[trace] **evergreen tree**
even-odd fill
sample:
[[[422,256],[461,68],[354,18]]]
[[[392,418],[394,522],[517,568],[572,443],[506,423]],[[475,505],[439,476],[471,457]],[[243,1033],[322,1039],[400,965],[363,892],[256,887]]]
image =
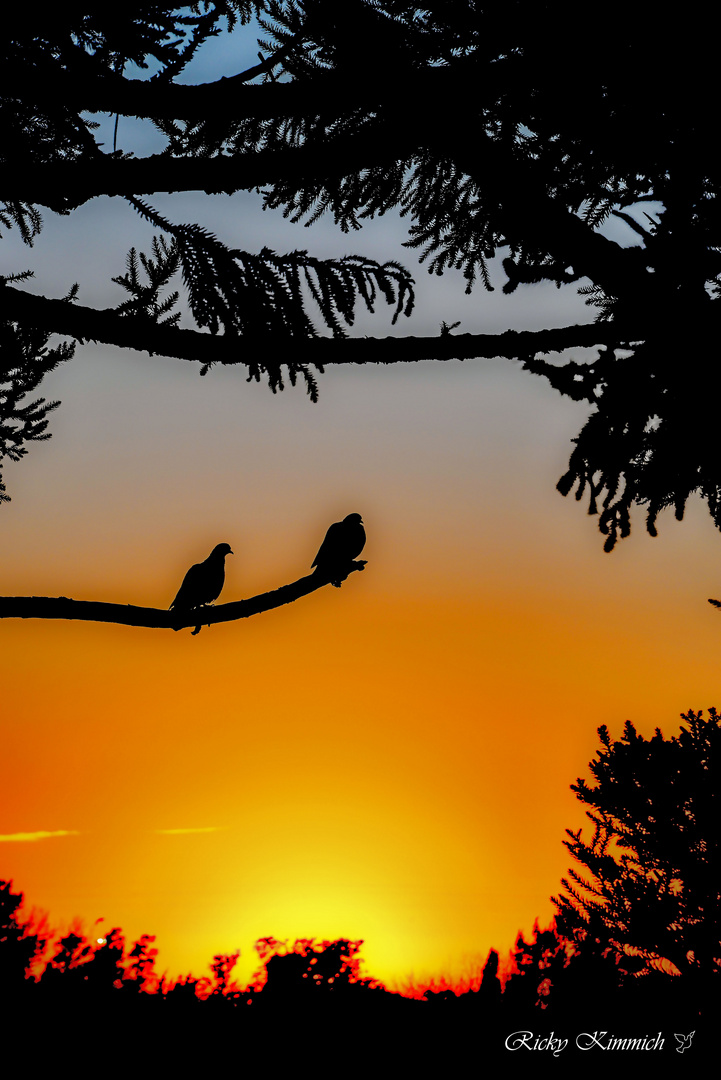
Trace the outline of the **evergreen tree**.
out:
[[[206,0],[181,9],[159,3],[85,8],[63,4],[39,25],[34,10],[17,6],[5,15],[0,60],[0,224],[32,244],[40,231],[43,206],[66,215],[90,199],[118,195],[159,230],[150,256],[131,249],[125,274],[115,278],[130,294],[115,310],[97,311],[75,301],[35,296],[6,276],[0,289],[2,337],[10,342],[2,370],[0,450],[15,456],[29,439],[46,436],[47,403],[21,401],[51,364],[70,357],[45,350],[50,333],[192,359],[205,371],[215,362],[245,364],[251,378],[266,378],[274,390],[300,378],[315,397],[317,373],[328,363],[507,355],[518,359],[563,393],[593,408],[558,487],[598,511],[607,551],[628,532],[632,504],[645,504],[649,531],[665,506],[681,517],[690,493],[700,491],[721,527],[721,475],[715,441],[713,362],[721,278],[718,198],[720,162],[714,142],[717,12],[695,0],[674,19],[611,0],[603,8],[529,0],[430,0],[421,7],[398,0]],[[358,299],[372,309],[378,296],[406,315],[412,306],[412,279],[401,265],[362,258],[317,261],[305,251],[251,253],[230,249],[198,223],[179,224],[162,217],[144,198],[166,191],[254,191],[295,221],[310,223],[326,213],[345,231],[357,230],[365,219],[397,207],[410,221],[410,241],[433,274],[459,267],[471,287],[493,288],[490,260],[501,254],[507,292],[538,281],[577,287],[597,313],[596,322],[535,333],[375,340],[345,338]],[[203,41],[255,16],[262,30],[260,62],[231,78],[193,87],[176,81]],[[166,140],[163,153],[139,159],[98,144],[89,115],[102,112],[149,119]],[[180,269],[196,331],[175,326],[174,269]],[[597,355],[589,363],[548,363],[547,353],[572,347],[593,346]],[[628,228],[628,244],[615,243],[601,229],[611,216]],[[131,64],[155,69],[151,79],[132,78]],[[688,55],[694,55],[694,79],[686,78]],[[286,373],[275,358],[285,343]]]
[[[589,842],[582,838],[582,831],[569,831],[566,845],[578,864],[562,882],[564,892],[554,900],[559,912],[559,929],[579,942],[582,954],[584,939],[593,939],[622,956],[625,968],[680,976],[696,1001],[706,998],[718,974],[721,957],[721,934],[717,823],[718,758],[721,747],[720,715],[712,708],[705,719],[701,712],[684,714],[680,735],[665,740],[659,728],[648,741],[627,721],[621,741],[612,742],[606,726],[599,729],[602,748],[590,765],[593,784],[581,779],[571,788],[586,806],[595,831]]]

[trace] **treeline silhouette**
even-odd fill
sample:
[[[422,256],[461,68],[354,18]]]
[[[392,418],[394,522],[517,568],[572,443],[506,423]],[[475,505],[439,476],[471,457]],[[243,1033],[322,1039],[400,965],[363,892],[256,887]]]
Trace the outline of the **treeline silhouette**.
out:
[[[76,929],[58,939],[45,923],[22,914],[23,894],[13,891],[12,882],[0,882],[0,987],[4,1025],[26,1040],[29,1027],[37,1027],[57,1038],[81,1026],[85,1032],[153,1032],[172,1056],[200,1044],[272,1031],[279,1027],[329,1024],[337,1034],[385,1032],[402,1040],[408,1061],[442,1050],[449,1037],[457,1053],[481,1037],[486,1060],[505,1054],[504,1039],[516,1030],[566,1032],[606,1030],[642,1036],[666,1029],[671,1050],[670,1029],[688,1032],[699,1026],[704,1003],[688,998],[686,980],[659,969],[638,978],[597,932],[564,936],[553,922],[544,930],[536,925],[528,941],[520,933],[504,964],[496,950],[490,950],[481,975],[461,985],[445,982],[407,985],[404,993],[389,991],[380,981],[361,975],[360,941],[299,939],[289,946],[270,937],[256,942],[261,967],[248,987],[241,987],[231,978],[239,953],[215,955],[210,965],[211,976],[170,979],[156,971],[155,937],[143,934],[132,945],[116,927],[103,939],[92,941]],[[569,1041],[568,1056],[575,1052]]]
[[[627,722],[621,741],[612,742],[605,727],[599,729],[602,747],[592,764],[593,786],[580,779],[573,788],[595,826],[593,840],[584,844],[580,832],[569,831],[568,846],[578,865],[562,883],[565,893],[555,900],[559,916],[545,929],[536,924],[528,941],[521,933],[504,961],[491,949],[481,973],[463,983],[410,983],[397,993],[361,972],[360,941],[299,939],[290,945],[270,937],[255,942],[260,966],[250,985],[242,987],[232,978],[239,952],[213,956],[209,976],[170,979],[156,971],[155,937],[143,935],[131,945],[118,927],[91,941],[77,928],[58,938],[45,922],[23,912],[23,897],[8,881],[0,882],[0,991],[5,1029],[25,1033],[38,1027],[61,1034],[80,1025],[89,1032],[150,1030],[171,1055],[185,1054],[191,1042],[218,1047],[239,1036],[270,1038],[274,1030],[323,1028],[326,1043],[331,1029],[342,1039],[385,1032],[405,1047],[406,1061],[422,1062],[432,1050],[442,1056],[480,1045],[485,1059],[508,1053],[504,1039],[519,1030],[570,1035],[566,1056],[572,1056],[575,1033],[601,1031],[638,1038],[665,1032],[664,1054],[676,1050],[672,1034],[696,1032],[711,1015],[718,988],[719,944],[719,891],[714,797],[721,719],[713,708],[707,718],[690,710],[679,735],[666,740],[659,730],[647,741]]]

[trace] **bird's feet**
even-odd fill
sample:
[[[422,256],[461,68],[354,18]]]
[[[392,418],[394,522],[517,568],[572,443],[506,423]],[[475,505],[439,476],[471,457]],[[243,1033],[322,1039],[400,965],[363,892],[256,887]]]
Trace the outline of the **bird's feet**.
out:
[[[193,610],[201,612],[207,609],[214,607],[214,602],[209,602],[199,606]],[[200,633],[202,627],[199,623],[192,632],[190,636],[195,636]],[[209,627],[211,624],[204,624]]]
[[[330,583],[336,588],[340,588],[342,584],[353,571],[363,571],[367,563],[367,560],[358,560],[350,563],[346,571],[336,575],[334,578],[330,579]]]

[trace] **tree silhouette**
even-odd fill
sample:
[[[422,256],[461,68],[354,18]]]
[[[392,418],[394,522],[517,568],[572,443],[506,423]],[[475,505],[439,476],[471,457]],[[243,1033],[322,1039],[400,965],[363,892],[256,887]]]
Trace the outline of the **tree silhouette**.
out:
[[[567,920],[562,933],[554,920],[545,930],[540,928],[536,919],[529,941],[520,933],[510,954],[510,967],[503,990],[503,1009],[524,1013],[528,1016],[545,1010],[568,1023],[574,1016],[600,1019],[600,1014],[612,1012],[623,1014],[624,1008],[631,1007],[636,1011],[648,1005],[653,987],[645,979],[642,988],[635,978],[644,963],[636,957],[625,955],[609,945],[608,935],[598,919],[592,916],[581,926],[570,927]]]
[[[14,994],[22,987],[22,983],[34,962],[43,954],[49,937],[29,919],[23,920],[20,913],[23,900],[23,893],[13,893],[11,881],[0,881],[0,996],[11,987]]]
[[[204,374],[215,363],[246,365],[250,378],[267,380],[274,391],[301,378],[314,398],[323,365],[509,355],[591,410],[558,489],[587,499],[610,548],[629,531],[632,504],[645,505],[649,532],[666,506],[682,517],[688,496],[698,490],[721,527],[721,478],[716,450],[712,359],[719,303],[719,160],[713,140],[716,13],[696,2],[678,19],[652,19],[645,10],[610,0],[602,12],[564,0],[549,7],[526,0],[430,0],[423,7],[393,0],[207,0],[190,8],[106,6],[90,13],[65,5],[39,26],[31,7],[6,14],[0,81],[1,223],[31,244],[41,229],[41,206],[66,215],[90,199],[116,195],[159,229],[150,256],[131,248],[125,272],[115,279],[129,295],[114,311],[80,305],[72,291],[62,300],[32,294],[7,275],[0,286],[4,389],[0,401],[0,451],[17,458],[31,439],[45,437],[50,402],[23,403],[48,368],[71,357],[75,342],[94,340],[196,361]],[[326,213],[346,232],[395,207],[410,220],[410,240],[433,274],[458,267],[468,283],[493,288],[490,261],[501,253],[506,292],[541,281],[578,288],[598,313],[596,322],[533,333],[374,339],[345,337],[359,299],[372,310],[379,297],[407,315],[412,307],[412,279],[400,265],[367,259],[317,260],[306,252],[253,254],[228,248],[199,223],[178,224],[161,216],[144,198],[165,191],[229,192],[256,189],[294,221],[309,223]],[[262,28],[260,63],[233,76],[195,87],[175,81],[204,40],[256,15]],[[101,112],[150,119],[166,141],[164,152],[140,159],[97,145],[89,115]],[[175,326],[173,276],[179,267],[196,331]],[[547,353],[592,346],[592,361],[548,362]],[[612,217],[628,230],[625,243],[610,240],[601,227]],[[149,80],[128,76],[130,64],[156,69]],[[71,342],[48,351],[49,335],[64,334]],[[685,55],[694,55],[694,80],[685,79]]]
[[[597,939],[623,956],[625,966],[638,971],[659,971],[682,976],[687,991],[697,1001],[705,998],[721,964],[717,823],[718,754],[721,747],[720,716],[712,707],[707,718],[693,711],[681,715],[686,723],[679,735],[665,740],[660,730],[648,741],[627,721],[621,741],[612,742],[606,726],[599,729],[602,748],[590,764],[593,785],[580,778],[572,789],[586,806],[595,831],[589,843],[582,839],[581,832],[568,830],[566,845],[580,867],[571,869],[562,884],[565,891],[554,901],[559,911],[559,929],[579,941]]]
[[[379,984],[374,980],[362,976],[359,950],[363,942],[344,939],[317,941],[313,939],[297,939],[292,946],[271,937],[258,940],[255,946],[264,968],[255,975],[255,984],[262,992],[266,1003],[326,999],[329,994],[346,999],[348,995],[377,988]]]
[[[547,929],[541,930],[536,920],[531,941],[526,941],[523,934],[519,933],[511,954],[511,970],[504,985],[503,1000],[505,1005],[523,1009],[536,1008],[545,1009],[549,1003],[552,989],[555,990],[561,974],[568,966],[572,952],[571,942],[559,935],[553,925]]]

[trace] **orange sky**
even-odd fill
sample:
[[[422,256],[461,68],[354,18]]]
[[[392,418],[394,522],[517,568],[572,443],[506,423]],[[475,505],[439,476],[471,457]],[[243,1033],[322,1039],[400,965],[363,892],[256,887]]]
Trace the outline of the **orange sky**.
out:
[[[618,736],[627,717],[643,732],[676,733],[680,711],[716,705],[721,617],[705,600],[720,595],[719,538],[704,508],[694,503],[682,524],[662,514],[658,539],[648,538],[638,516],[630,539],[605,556],[595,519],[553,489],[586,413],[507,360],[331,371],[321,378],[321,402],[312,406],[300,388],[275,396],[234,370],[213,371],[203,380],[189,364],[87,346],[42,389],[64,403],[51,420],[52,438],[5,472],[12,503],[0,509],[0,591],[168,606],[186,569],[223,540],[233,545],[223,600],[237,599],[288,582],[307,572],[327,525],[351,512],[362,512],[368,533],[367,571],[279,610],[198,635],[109,626],[8,620],[0,624],[3,657],[0,870],[59,926],[80,918],[157,935],[161,971],[204,973],[213,953],[241,948],[241,978],[256,968],[252,943],[258,936],[363,938],[367,971],[387,981],[467,971],[493,946],[506,952],[518,930],[552,917],[550,900],[568,864],[563,831],[584,821],[568,785],[586,772],[603,722]],[[6,247],[7,271],[36,266],[36,288],[65,289],[77,276],[85,304],[119,302],[109,276],[120,271],[136,218],[106,199],[61,222],[51,216],[34,253]],[[554,325],[590,318],[573,292],[533,287],[521,295],[463,297],[457,274],[431,280],[419,269],[419,313],[396,332],[435,333],[441,320],[463,318],[463,331]],[[258,216],[249,197],[193,202],[189,196],[155,203],[185,221],[197,216],[230,242],[343,254],[351,246],[327,226],[300,234],[276,215]],[[352,250],[414,266],[412,253],[399,251],[399,222],[375,222],[353,239]],[[386,316],[360,323],[359,333],[387,333]],[[1,837],[62,830],[68,834],[18,842]]]
[[[156,359],[150,381],[138,362],[88,349],[56,381],[68,383],[54,438],[9,472],[14,502],[3,509],[3,590],[168,605],[187,566],[223,539],[233,544],[224,599],[241,598],[305,573],[328,523],[355,509],[365,514],[368,570],[284,609],[192,635],[88,624],[6,621],[0,627],[6,677],[3,695],[2,835],[65,830],[73,835],[0,844],[1,870],[57,923],[101,917],[132,935],[157,933],[161,969],[202,972],[215,952],[242,948],[241,977],[256,966],[251,943],[262,935],[364,938],[368,970],[384,980],[462,971],[494,946],[506,951],[518,930],[552,914],[549,900],[567,866],[563,829],[582,823],[582,812],[568,789],[595,751],[600,722],[617,735],[628,717],[644,732],[677,730],[679,711],[714,704],[720,623],[705,597],[715,594],[717,536],[700,506],[680,525],[669,518],[653,541],[640,528],[609,557],[584,509],[553,491],[577,410],[507,362],[330,374],[317,407],[297,393],[276,398],[229,370],[200,382],[190,369]],[[180,430],[191,416],[197,429],[184,437]]]

